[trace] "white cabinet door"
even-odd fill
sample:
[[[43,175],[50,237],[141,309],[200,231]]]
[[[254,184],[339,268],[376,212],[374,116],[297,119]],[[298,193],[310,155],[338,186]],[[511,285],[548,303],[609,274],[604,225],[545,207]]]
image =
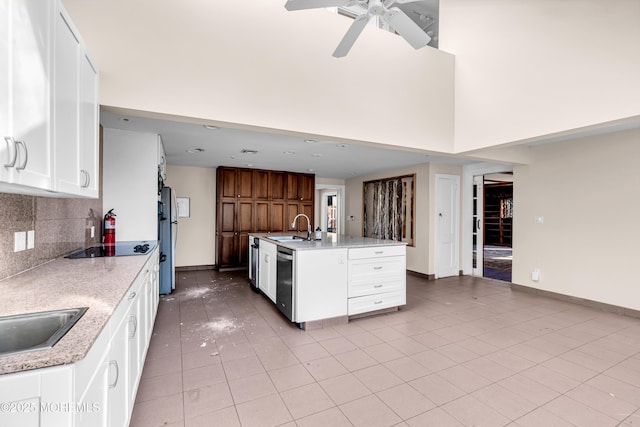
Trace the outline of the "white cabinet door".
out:
[[[114,327],[109,353],[108,372],[108,395],[107,399],[108,413],[108,426],[126,426],[129,418],[130,405],[134,403],[129,401],[128,381],[129,381],[127,368],[128,364],[129,338],[129,312],[127,309],[124,313],[114,315],[113,320],[120,320]],[[126,304],[125,300],[120,304]]]
[[[277,245],[267,242],[263,239],[261,239],[259,249],[259,268],[258,272],[259,288],[269,299],[275,303],[276,299],[276,283],[277,277],[276,273],[277,261]]]
[[[160,135],[158,135],[158,170],[160,175],[163,180],[166,180],[167,176],[166,171],[166,156],[162,139]]]
[[[98,73],[86,53],[78,33],[60,3],[55,17],[54,58],[54,109],[55,185],[55,190],[61,193],[89,197],[98,197],[98,125]]]
[[[79,157],[80,183],[80,195],[95,198],[99,197],[99,95],[98,72],[87,54],[83,52],[80,61],[80,87],[79,100],[80,104],[79,139],[80,153]]]
[[[52,12],[55,3],[36,0],[0,0],[0,41],[0,65],[2,69],[0,77],[0,135],[3,139],[0,144],[0,181],[45,190],[52,188],[52,160],[50,106],[50,96]]]
[[[30,372],[22,372],[0,376],[0,402],[4,406],[0,413],[0,424],[4,427],[38,427],[40,424],[40,397],[41,393],[40,384],[40,371],[32,371]]]

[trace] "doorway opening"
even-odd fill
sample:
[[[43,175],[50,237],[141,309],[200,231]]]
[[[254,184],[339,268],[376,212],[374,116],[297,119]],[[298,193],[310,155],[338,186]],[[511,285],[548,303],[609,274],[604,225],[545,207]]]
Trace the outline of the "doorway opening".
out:
[[[344,185],[316,184],[316,188],[315,221],[314,221],[323,232],[343,234],[345,224],[344,211],[345,201],[344,197],[345,191]]]
[[[512,276],[512,262],[513,258],[512,247],[513,201],[513,182],[512,173],[491,174],[474,177],[473,196],[474,203],[473,208],[473,259],[472,259],[474,274],[507,282],[511,282]]]

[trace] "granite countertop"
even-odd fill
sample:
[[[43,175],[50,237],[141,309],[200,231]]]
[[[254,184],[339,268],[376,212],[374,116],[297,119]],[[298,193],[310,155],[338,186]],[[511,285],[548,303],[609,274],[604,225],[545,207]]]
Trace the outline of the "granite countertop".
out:
[[[294,250],[330,249],[343,248],[357,248],[377,246],[389,246],[406,245],[406,242],[400,242],[391,240],[362,237],[357,237],[346,235],[341,235],[333,233],[322,233],[322,239],[307,241],[303,240],[289,241],[279,241],[271,240],[269,237],[284,235],[297,235],[306,238],[306,233],[285,233],[259,234],[252,234],[252,236],[267,240],[272,243]],[[313,239],[314,233],[311,234]]]
[[[154,250],[145,255],[78,259],[60,258],[14,276],[0,281],[0,316],[82,307],[90,307],[87,311],[60,341],[52,348],[32,351],[11,355],[0,356],[0,374],[73,363],[84,358],[140,272]]]

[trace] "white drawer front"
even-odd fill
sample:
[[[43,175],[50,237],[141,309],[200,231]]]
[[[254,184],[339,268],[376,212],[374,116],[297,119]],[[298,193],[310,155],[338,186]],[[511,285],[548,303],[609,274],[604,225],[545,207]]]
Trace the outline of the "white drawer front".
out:
[[[406,293],[403,291],[397,291],[395,292],[390,292],[379,294],[353,298],[349,298],[348,303],[348,314],[353,315],[377,310],[404,305],[406,304]]]
[[[349,284],[348,291],[348,296],[349,298],[388,292],[395,291],[399,291],[405,289],[406,283],[406,279],[403,274],[402,276],[389,277],[380,280],[366,281],[357,281]]]
[[[359,248],[353,248],[349,249],[349,254],[348,256],[350,260],[356,259],[375,258],[381,257],[400,256],[404,256],[406,253],[406,245],[394,245],[392,246],[382,246]]]
[[[406,275],[406,258],[401,256],[396,257],[390,257],[375,259],[368,259],[349,261],[349,283],[356,281],[377,281],[382,280],[386,277],[394,277]]]

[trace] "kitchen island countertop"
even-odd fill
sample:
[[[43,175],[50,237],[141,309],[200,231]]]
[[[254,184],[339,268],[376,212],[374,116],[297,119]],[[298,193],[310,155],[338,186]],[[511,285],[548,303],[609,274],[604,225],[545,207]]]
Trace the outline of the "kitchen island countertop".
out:
[[[302,240],[288,241],[278,241],[270,239],[270,237],[276,237],[282,235],[295,235],[305,237],[307,233],[286,233],[272,234],[258,233],[252,234],[252,236],[267,240],[272,243],[294,250],[332,249],[333,248],[358,248],[378,246],[389,246],[406,245],[406,243],[392,240],[350,236],[323,232],[321,240],[313,240],[313,232],[311,241]]]

